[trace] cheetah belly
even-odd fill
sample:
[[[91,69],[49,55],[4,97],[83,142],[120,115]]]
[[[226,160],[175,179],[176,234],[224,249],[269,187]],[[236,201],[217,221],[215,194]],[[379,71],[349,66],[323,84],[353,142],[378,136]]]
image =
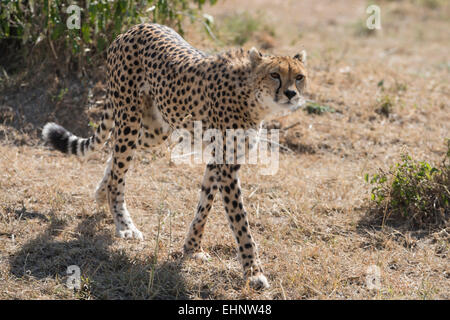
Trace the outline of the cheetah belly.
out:
[[[164,141],[170,135],[172,130],[170,126],[163,118],[160,111],[157,107],[153,102],[151,96],[143,96],[144,107],[142,113],[142,120],[140,133],[138,141],[138,144],[144,147],[149,147],[158,145]]]

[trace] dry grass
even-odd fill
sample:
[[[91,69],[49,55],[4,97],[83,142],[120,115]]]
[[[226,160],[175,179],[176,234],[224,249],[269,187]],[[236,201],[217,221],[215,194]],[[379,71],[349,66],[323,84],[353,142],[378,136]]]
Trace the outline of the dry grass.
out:
[[[412,230],[404,226],[387,225],[383,227],[368,214],[366,204],[370,187],[364,181],[364,173],[373,173],[398,161],[404,147],[417,159],[435,163],[442,159],[446,148],[444,142],[450,135],[449,76],[448,46],[450,7],[445,2],[433,1],[433,6],[411,1],[380,1],[383,30],[370,35],[359,35],[358,24],[365,20],[365,3],[360,1],[245,1],[230,0],[206,10],[220,20],[238,10],[252,13],[265,12],[266,24],[274,26],[276,43],[272,52],[290,54],[307,48],[311,81],[308,98],[336,110],[321,115],[309,114],[301,110],[279,120],[282,128],[300,122],[282,134],[282,143],[294,151],[281,154],[277,176],[261,176],[253,165],[241,169],[242,186],[253,232],[272,289],[259,293],[244,285],[231,234],[220,201],[216,199],[204,237],[204,246],[213,258],[206,264],[180,260],[182,244],[196,205],[202,172],[202,166],[171,166],[161,151],[139,154],[128,176],[128,207],[145,238],[144,242],[115,239],[112,218],[105,208],[96,208],[92,193],[103,172],[105,157],[84,163],[49,150],[38,143],[18,146],[13,127],[4,126],[0,153],[0,299],[132,299],[136,298],[173,299],[450,299],[449,228]],[[83,290],[73,293],[65,287],[66,267],[73,264],[81,267]],[[381,270],[381,287],[371,290],[366,283],[367,270],[373,264]],[[193,30],[186,38],[203,48],[212,48],[213,44]],[[387,112],[377,112],[387,100],[390,104]],[[260,45],[258,38],[243,46]],[[2,99],[2,106],[12,103]]]

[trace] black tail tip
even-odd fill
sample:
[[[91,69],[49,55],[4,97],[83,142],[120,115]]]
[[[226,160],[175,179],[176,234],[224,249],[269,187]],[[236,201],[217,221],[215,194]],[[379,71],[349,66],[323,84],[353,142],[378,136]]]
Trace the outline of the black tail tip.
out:
[[[69,137],[71,136],[70,132],[61,126],[50,122],[45,125],[42,132],[43,139],[55,149],[64,153],[68,153]]]

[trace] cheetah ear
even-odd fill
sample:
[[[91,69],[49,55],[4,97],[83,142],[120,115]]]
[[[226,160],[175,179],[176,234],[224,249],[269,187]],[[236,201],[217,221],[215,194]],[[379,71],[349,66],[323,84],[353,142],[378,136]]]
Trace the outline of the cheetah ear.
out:
[[[253,67],[257,66],[262,60],[262,54],[254,47],[252,47],[249,52],[250,61],[252,66]]]
[[[306,67],[307,59],[307,54],[305,50],[302,50],[302,51],[294,56],[294,59],[296,59],[303,63]]]

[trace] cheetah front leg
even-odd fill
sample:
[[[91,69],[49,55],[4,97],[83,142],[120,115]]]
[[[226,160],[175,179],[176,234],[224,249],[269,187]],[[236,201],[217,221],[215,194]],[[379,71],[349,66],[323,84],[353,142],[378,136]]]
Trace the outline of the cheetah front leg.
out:
[[[221,165],[219,189],[221,192],[230,226],[234,234],[237,245],[238,256],[243,268],[244,278],[250,281],[250,285],[257,289],[269,287],[267,279],[263,274],[263,270],[258,255],[257,248],[250,231],[247,215],[243,203],[238,173],[240,165]]]
[[[209,259],[209,255],[202,250],[201,245],[201,240],[203,235],[204,227],[214,199],[215,194],[218,188],[218,171],[217,166],[213,164],[209,164],[206,168],[201,188],[200,197],[195,216],[192,222],[184,244],[184,251],[186,255],[204,261]]]

